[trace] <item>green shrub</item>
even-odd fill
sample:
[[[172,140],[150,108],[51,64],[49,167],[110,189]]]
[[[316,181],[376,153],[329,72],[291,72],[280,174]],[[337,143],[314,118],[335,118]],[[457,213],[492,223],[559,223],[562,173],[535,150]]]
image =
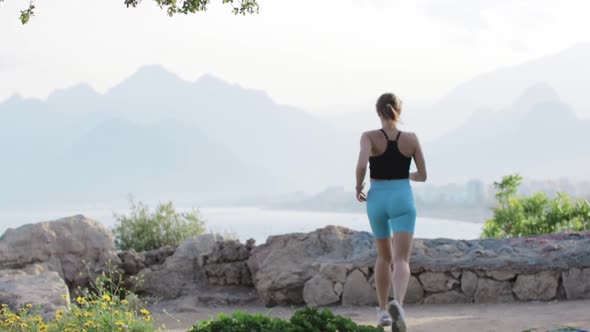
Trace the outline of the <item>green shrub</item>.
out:
[[[510,175],[504,177],[501,182],[494,184],[497,190],[496,199],[500,205],[493,209],[494,214],[493,218],[487,220],[482,234],[482,238],[493,238],[516,237],[545,234],[567,231],[581,231],[590,230],[590,203],[585,200],[573,200],[566,194],[561,193],[554,199],[549,198],[545,193],[540,192],[528,197],[518,197],[516,193],[523,180],[519,175]]]
[[[189,332],[220,332],[224,331],[241,332],[375,332],[384,331],[383,328],[378,328],[370,326],[359,326],[350,319],[340,316],[335,316],[330,310],[326,309],[320,311],[315,308],[305,308],[296,311],[293,317],[289,320],[285,320],[271,317],[259,314],[250,314],[239,311],[235,312],[231,315],[221,314],[215,319],[201,322],[192,328]]]
[[[115,214],[116,222],[113,232],[115,236],[115,243],[118,249],[123,250],[128,250],[133,249],[139,252],[155,249],[168,245],[176,246],[189,237],[202,234],[205,228],[197,210],[192,210],[189,212],[177,212],[174,207],[172,202],[158,205],[153,212],[147,205],[140,202],[136,204],[131,200],[130,214]]]

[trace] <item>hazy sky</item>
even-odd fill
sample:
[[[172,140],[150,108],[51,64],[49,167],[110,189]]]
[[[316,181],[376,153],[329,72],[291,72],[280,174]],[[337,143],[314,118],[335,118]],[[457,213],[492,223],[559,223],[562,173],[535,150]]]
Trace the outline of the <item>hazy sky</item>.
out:
[[[169,18],[149,0],[136,9],[126,9],[122,0],[45,0],[37,2],[37,14],[26,27],[18,21],[19,10],[27,6],[28,0],[5,0],[0,6],[0,101],[16,92],[28,96],[46,97],[53,90],[86,81],[102,93],[145,64],[160,64],[184,78],[194,80],[206,72],[250,88],[264,89],[279,102],[302,107],[310,111],[325,110],[331,106],[372,102],[381,91],[393,90],[407,100],[427,102],[443,95],[459,83],[477,74],[561,51],[577,43],[590,41],[589,0],[552,1],[548,0],[416,0],[408,1],[386,0],[260,0],[261,10],[259,16],[233,17],[229,7],[218,5],[222,0],[215,0],[208,13]]]

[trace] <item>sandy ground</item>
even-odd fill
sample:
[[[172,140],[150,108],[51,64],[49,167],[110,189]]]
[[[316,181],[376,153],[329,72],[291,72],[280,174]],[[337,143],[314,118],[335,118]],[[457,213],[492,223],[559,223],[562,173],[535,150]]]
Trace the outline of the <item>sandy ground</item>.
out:
[[[566,326],[570,326],[590,331],[590,300],[586,301],[577,301],[534,303],[469,305],[407,305],[406,312],[408,320],[409,332],[433,332],[493,331],[512,332],[518,332],[528,329],[536,329],[541,332]],[[221,307],[196,307],[187,312],[175,313],[170,316],[154,312],[154,317],[159,326],[166,324],[168,331],[179,332],[185,332],[194,324],[200,320],[208,319],[222,312],[227,313],[237,310],[267,314],[278,317],[289,318],[295,309],[286,307],[272,308],[266,308],[262,306],[250,305],[251,306]],[[374,324],[376,320],[376,309],[372,307],[333,307],[332,309],[336,314],[346,316],[361,324],[368,325]]]

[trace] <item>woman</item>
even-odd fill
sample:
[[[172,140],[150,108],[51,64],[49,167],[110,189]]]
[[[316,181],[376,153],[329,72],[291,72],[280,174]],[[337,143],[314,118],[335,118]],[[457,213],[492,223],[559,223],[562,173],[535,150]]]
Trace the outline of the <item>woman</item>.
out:
[[[425,163],[421,147],[416,135],[409,132],[401,132],[397,127],[401,112],[401,102],[393,93],[386,93],[379,97],[376,104],[376,109],[382,125],[381,129],[362,133],[361,146],[356,173],[356,197],[361,202],[367,202],[367,212],[371,227],[375,237],[378,253],[375,269],[375,279],[379,303],[378,322],[380,326],[392,326],[392,332],[406,332],[405,316],[402,307],[410,276],[409,262],[416,217],[416,211],[410,181],[424,182],[427,177]],[[368,162],[370,166],[371,187],[366,197],[363,192],[365,176]],[[410,174],[410,165],[413,158],[418,171]],[[394,299],[388,304],[388,295],[393,285]]]

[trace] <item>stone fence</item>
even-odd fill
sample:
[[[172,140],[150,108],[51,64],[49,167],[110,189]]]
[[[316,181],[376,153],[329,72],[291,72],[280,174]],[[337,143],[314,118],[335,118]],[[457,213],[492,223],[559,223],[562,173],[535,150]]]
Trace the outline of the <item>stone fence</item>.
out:
[[[147,298],[168,299],[189,299],[187,307],[201,303],[236,304],[260,301],[267,306],[284,305],[376,305],[376,297],[373,270],[376,254],[374,241],[369,233],[353,231],[344,227],[329,226],[310,233],[298,233],[269,237],[265,244],[255,246],[254,242],[225,241],[218,236],[205,235],[188,239],[178,247],[166,247],[143,253],[116,251],[111,233],[98,223],[78,215],[56,221],[23,226],[6,232],[0,240],[0,301],[14,307],[27,303],[40,304],[46,314],[65,308],[69,300],[61,296],[88,284],[91,275],[107,269],[109,261],[126,276],[128,286],[137,286],[139,293]],[[459,241],[443,239],[415,240],[410,264],[412,272],[406,302],[420,304],[478,303],[548,300],[590,299],[590,232],[524,238]],[[143,281],[139,284],[133,284],[137,277]],[[33,290],[28,285],[40,285]]]

